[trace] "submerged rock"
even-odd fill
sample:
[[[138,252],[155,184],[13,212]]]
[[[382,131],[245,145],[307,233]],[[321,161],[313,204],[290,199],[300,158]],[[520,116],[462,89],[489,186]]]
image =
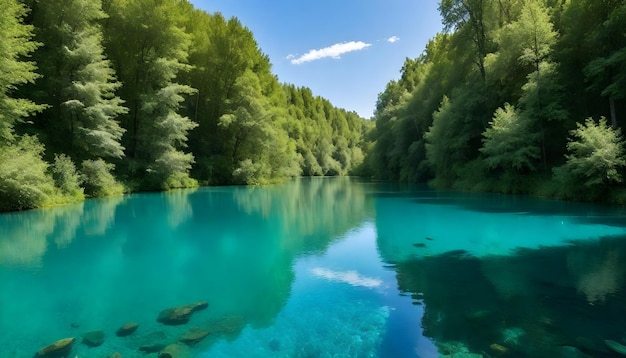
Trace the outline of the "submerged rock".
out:
[[[134,322],[130,322],[123,325],[116,331],[116,335],[120,337],[124,337],[129,335],[133,333],[137,330],[139,324]]]
[[[137,347],[139,351],[147,353],[155,353],[161,351],[166,345],[168,338],[165,332],[161,331],[155,331],[133,338],[132,343]]]
[[[108,358],[122,358],[122,355],[118,352],[114,352],[114,353],[108,356]]]
[[[61,339],[41,349],[36,353],[35,357],[53,358],[60,357],[67,357],[72,349],[76,338],[71,337],[62,339]]]
[[[99,346],[103,344],[105,335],[103,331],[99,330],[95,330],[97,331],[91,331],[84,334],[83,333],[82,339],[82,343],[90,347],[95,347]]]
[[[504,354],[508,352],[508,348],[496,343],[494,343],[490,345],[490,347],[495,353],[500,354]]]
[[[181,344],[177,344],[172,344],[167,346],[162,350],[158,356],[158,358],[191,358],[191,353],[187,347]]]
[[[188,345],[193,345],[199,342],[208,336],[210,332],[207,330],[200,328],[195,327],[190,329],[181,336],[180,341],[180,342],[184,343]]]
[[[611,340],[604,340],[605,345],[613,351],[622,355],[626,356],[626,346]]]
[[[204,301],[195,303],[181,306],[173,307],[165,309],[159,313],[157,320],[159,322],[168,325],[180,325],[188,323],[193,313],[208,308],[208,303]]]
[[[162,350],[166,347],[166,345],[161,343],[153,343],[155,344],[147,345],[139,347],[139,351],[142,352],[149,354],[150,353],[156,353]]]
[[[414,243],[413,246],[418,248],[422,248],[426,247],[426,244],[424,243]]]

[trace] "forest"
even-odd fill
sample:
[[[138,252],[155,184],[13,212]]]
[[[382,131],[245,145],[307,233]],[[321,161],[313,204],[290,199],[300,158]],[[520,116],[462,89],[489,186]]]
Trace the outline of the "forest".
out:
[[[626,3],[622,0],[441,0],[438,5],[445,30],[432,38],[420,56],[405,61],[399,79],[390,81],[377,100],[375,114],[375,127],[367,136],[374,143],[361,169],[378,179],[408,182],[428,182],[435,187],[465,190],[522,193],[573,200],[620,203],[626,202],[623,180],[626,158],[621,130],[626,110]]]
[[[186,0],[0,0],[0,211],[30,209],[137,191],[192,187],[200,185],[268,184],[299,176],[359,175],[387,181],[424,182],[438,188],[530,194],[564,199],[618,203],[626,202],[624,140],[620,129],[626,109],[626,3],[622,0],[440,0],[439,7],[443,28],[416,58],[407,58],[397,80],[391,80],[379,95],[372,120],[366,120],[312,93],[310,89],[280,82],[250,30],[237,20],[199,10]]]
[[[344,175],[364,161],[364,134],[371,125],[355,113],[334,107],[328,100],[314,95],[310,89],[281,83],[271,70],[271,63],[256,42],[251,31],[234,18],[229,19],[197,9],[188,0],[0,0],[0,211],[18,210],[55,205],[137,191],[164,190],[202,185],[267,184],[298,176]]]

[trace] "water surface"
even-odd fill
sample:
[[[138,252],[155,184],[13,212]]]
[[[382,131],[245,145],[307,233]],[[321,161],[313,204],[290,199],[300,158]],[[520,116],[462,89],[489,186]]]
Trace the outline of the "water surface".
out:
[[[616,356],[603,341],[607,339],[623,344],[626,337],[626,215],[620,209],[526,198],[433,191],[419,186],[404,187],[339,178],[333,179],[303,179],[276,186],[204,188],[90,201],[66,207],[0,215],[0,348],[6,357],[31,357],[40,348],[66,336],[78,338],[70,357],[107,357],[117,351],[124,357],[157,357],[137,351],[143,344],[173,344],[193,326],[214,332],[187,350],[190,357],[555,357]],[[161,309],[206,300],[210,307],[194,314],[188,324],[170,327],[155,321]],[[102,346],[91,348],[80,342],[82,333],[102,330],[106,336]],[[116,337],[115,330],[126,322],[139,322],[139,329],[130,337]]]

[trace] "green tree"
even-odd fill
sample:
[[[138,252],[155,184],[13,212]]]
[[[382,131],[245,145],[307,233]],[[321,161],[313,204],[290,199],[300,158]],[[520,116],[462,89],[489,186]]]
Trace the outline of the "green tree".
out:
[[[51,167],[51,173],[55,183],[56,187],[58,187],[63,195],[73,198],[77,201],[80,201],[84,199],[84,191],[80,186],[81,182],[80,175],[70,157],[64,154],[56,155],[52,166]]]
[[[557,123],[567,118],[567,113],[561,105],[562,89],[559,79],[558,64],[552,61],[551,55],[557,39],[557,34],[553,27],[548,10],[538,1],[529,1],[523,6],[519,20],[510,25],[510,31],[515,34],[520,63],[524,66],[531,66],[532,70],[527,76],[527,81],[522,87],[522,93],[519,101],[520,115],[530,121],[530,129],[540,134],[544,172],[548,169],[548,154],[554,151],[547,148],[548,144],[546,138],[564,136],[563,132],[559,130]],[[549,133],[549,128],[553,128]]]
[[[457,179],[465,175],[465,165],[476,159],[480,154],[479,150],[482,144],[482,134],[487,126],[489,119],[484,117],[488,111],[492,111],[494,95],[484,82],[479,80],[475,73],[474,80],[456,88],[453,92],[451,98],[444,97],[439,110],[433,114],[433,120],[432,124],[424,135],[427,161],[435,174],[436,184],[443,186],[452,186]]]
[[[493,120],[483,134],[483,146],[480,150],[486,157],[484,161],[486,166],[490,169],[497,169],[505,171],[509,171],[512,169],[516,171],[533,170],[535,169],[534,161],[540,157],[540,150],[537,144],[539,138],[539,134],[533,131],[527,117],[520,116],[514,107],[507,103],[503,108],[498,108],[494,115]]]
[[[113,164],[108,163],[101,159],[94,160],[86,160],[82,162],[81,169],[81,180],[86,193],[91,197],[95,198],[120,195],[124,193],[124,186],[116,181],[115,177],[111,174],[114,168]]]
[[[22,98],[15,98],[13,94],[18,86],[29,83],[33,83],[38,76],[35,72],[36,67],[34,62],[25,60],[40,44],[32,40],[33,34],[33,26],[22,24],[27,12],[25,7],[14,0],[0,0],[0,147],[15,140],[14,128],[16,123],[21,121],[26,117],[43,108],[28,99]]]
[[[487,55],[490,51],[489,26],[488,21],[490,6],[490,0],[440,0],[439,9],[445,30],[457,29],[458,33],[470,37],[475,47],[474,61],[484,81],[486,74],[484,60]]]
[[[0,145],[0,211],[21,210],[35,208],[53,204],[57,202],[57,190],[54,185],[54,181],[48,173],[48,164],[42,158],[44,147],[34,136],[24,136],[10,145]]]
[[[608,98],[609,102],[611,121],[613,128],[617,128],[618,125],[615,101],[626,98],[626,40],[623,34],[624,23],[626,23],[626,3],[615,1],[605,5],[609,13],[606,19],[596,31],[592,32],[594,34],[595,40],[602,49],[602,54],[596,58],[592,60],[585,66],[584,71],[586,78],[591,84],[588,89],[600,92],[600,95]]]
[[[57,190],[54,185],[54,181],[48,172],[48,164],[41,158],[45,147],[33,136],[23,136],[15,133],[16,124],[24,121],[26,117],[43,108],[28,99],[16,98],[15,91],[21,85],[33,82],[36,78],[34,62],[24,60],[40,45],[33,41],[33,26],[23,24],[27,11],[25,7],[13,0],[0,0],[0,211],[29,209],[51,204],[58,200]]]
[[[105,29],[108,50],[120,78],[124,84],[121,90],[122,97],[129,106],[129,113],[122,118],[126,131],[125,142],[128,149],[127,154],[131,159],[125,169],[130,178],[136,178],[140,180],[139,186],[145,189],[168,188],[196,185],[195,181],[190,179],[188,174],[193,162],[193,154],[181,151],[186,145],[188,132],[197,125],[187,117],[180,114],[180,107],[186,96],[196,92],[189,86],[174,81],[179,74],[191,68],[186,64],[191,37],[182,28],[187,3],[174,0],[111,0],[107,9],[109,16]]]
[[[275,110],[270,104],[267,98],[263,96],[258,76],[249,69],[237,80],[234,86],[232,99],[229,103],[230,107],[229,113],[222,115],[219,124],[227,130],[229,140],[226,147],[229,154],[233,176],[236,181],[251,184],[260,184],[282,179],[299,174],[295,152],[295,145],[277,123],[279,117]]]
[[[220,184],[228,183],[232,178],[233,167],[230,156],[225,154],[230,150],[230,134],[226,127],[220,125],[220,118],[233,110],[232,103],[237,101],[237,94],[236,82],[248,71],[252,71],[258,78],[263,96],[270,96],[272,83],[276,81],[271,74],[269,60],[260,50],[251,31],[245,27],[235,18],[227,19],[218,13],[210,15],[204,12],[187,15],[186,25],[190,32],[193,46],[189,56],[189,63],[194,67],[187,73],[180,74],[187,83],[198,90],[197,94],[188,100],[189,115],[200,125],[190,135],[190,148],[197,158],[194,173],[202,180]]]
[[[104,55],[100,23],[106,16],[101,7],[101,0],[70,0],[66,1],[53,0],[37,3],[32,15],[32,21],[36,29],[37,39],[46,45],[34,53],[43,77],[31,91],[39,101],[50,104],[49,108],[34,121],[44,132],[47,145],[51,150],[65,152],[77,161],[89,158],[122,158],[124,149],[119,142],[124,132],[117,120],[118,116],[127,112],[120,99],[114,92],[122,85],[116,79],[111,64]]]
[[[603,116],[597,124],[592,118],[588,118],[584,124],[578,124],[576,130],[571,131],[572,136],[567,145],[568,152],[565,156],[567,160],[565,164],[553,170],[557,180],[566,184],[566,188],[570,190],[582,183],[584,187],[592,189],[595,193],[604,192],[609,185],[622,182],[621,170],[626,164],[626,154],[624,150],[624,142],[620,130],[611,128]]]

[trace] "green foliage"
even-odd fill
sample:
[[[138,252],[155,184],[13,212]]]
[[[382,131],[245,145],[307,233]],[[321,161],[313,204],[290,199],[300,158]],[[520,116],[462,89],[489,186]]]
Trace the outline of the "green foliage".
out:
[[[427,181],[435,185],[466,190],[492,190],[511,193],[527,192],[542,195],[560,195],[558,188],[550,183],[550,169],[562,164],[564,155],[574,159],[573,145],[566,146],[568,130],[579,125],[577,118],[611,115],[613,128],[617,128],[619,115],[624,109],[626,74],[623,28],[626,12],[625,2],[616,0],[603,1],[583,0],[561,2],[557,1],[527,0],[523,1],[446,0],[439,3],[445,33],[439,34],[429,42],[423,54],[402,68],[402,78],[411,78],[411,85],[393,79],[379,96],[375,113],[376,127],[371,133],[374,144],[365,159],[371,175],[381,179]],[[568,198],[598,201],[599,192],[614,192],[619,188],[617,179],[622,174],[620,160],[614,159],[615,168],[599,163],[577,166],[585,169],[576,170],[569,164],[558,169],[560,179],[570,184],[561,187],[574,187],[582,172],[592,173],[585,190],[572,190]],[[597,184],[600,177],[607,179]]]
[[[612,129],[603,116],[597,124],[592,118],[588,118],[584,124],[578,124],[576,130],[571,131],[572,137],[567,145],[569,154],[565,155],[567,162],[554,170],[555,177],[562,182],[570,182],[582,183],[584,187],[598,187],[613,183],[622,183],[621,169],[626,165],[626,154],[624,150],[624,144],[620,130]]]
[[[8,173],[4,179],[11,180],[11,197],[4,210],[58,204],[82,199],[84,195],[95,197],[121,194],[125,189],[113,176],[113,169],[134,191],[198,186],[197,177],[204,183],[221,184],[239,183],[258,184],[272,183],[301,175],[344,175],[364,161],[364,120],[355,113],[336,108],[329,101],[313,95],[309,89],[280,84],[272,71],[268,57],[261,52],[251,31],[234,18],[228,19],[196,9],[187,0],[87,0],[47,1],[22,0],[23,6],[12,0],[0,0],[0,154],[26,158],[25,163],[39,163],[24,175],[35,173],[42,177],[40,187],[24,180],[25,199],[14,196],[21,188]],[[408,89],[419,75],[414,61],[407,58],[400,83]],[[73,163],[81,163],[79,176]],[[42,159],[43,155],[55,164],[49,165]],[[41,76],[35,74],[35,61]],[[21,23],[27,17],[29,25]]]
[[[106,16],[101,7],[101,0],[69,0],[65,1],[48,1],[37,3],[32,14],[32,22],[36,28],[36,39],[45,44],[35,52],[33,58],[39,63],[39,70],[43,78],[25,90],[38,101],[49,104],[49,108],[38,116],[34,121],[37,129],[45,133],[44,140],[48,149],[57,152],[64,152],[77,161],[88,158],[121,158],[124,154],[120,140],[124,132],[117,120],[118,116],[127,112],[122,100],[114,94],[121,85],[116,79],[110,61],[105,57],[100,23]]]
[[[126,167],[126,174],[132,177],[144,179],[139,186],[143,189],[165,189],[195,182],[189,179],[189,171],[194,160],[193,154],[181,151],[187,146],[188,132],[197,126],[189,117],[181,114],[180,107],[186,97],[197,92],[191,86],[175,81],[179,75],[191,68],[187,63],[191,38],[182,25],[185,20],[183,16],[188,9],[187,3],[174,0],[163,0],[155,2],[151,0],[112,0],[108,9],[109,18],[105,31],[111,59],[120,72],[118,74],[122,80],[126,79],[120,94],[129,106],[129,113],[122,118],[128,134],[126,144],[131,165]]]
[[[113,171],[115,165],[107,163],[101,159],[95,160],[86,160],[82,162],[80,173],[84,189],[86,195],[94,198],[120,195],[124,193],[124,186],[116,181],[111,172]]]
[[[353,112],[349,112],[333,107],[328,100],[313,95],[310,89],[291,86],[285,86],[284,90],[287,98],[287,110],[289,114],[281,124],[295,144],[297,156],[293,159],[297,161],[299,157],[302,174],[307,176],[344,175],[363,161],[362,152],[364,129],[364,120],[360,118]],[[290,170],[292,174],[298,171]]]
[[[539,137],[538,133],[533,132],[528,119],[520,115],[511,104],[506,103],[504,108],[498,108],[494,115],[493,120],[483,134],[483,146],[480,150],[485,156],[484,163],[490,169],[494,169],[498,168],[505,171],[513,170],[518,171],[522,171],[526,169],[531,171],[535,169],[534,161],[540,157],[540,150],[537,144]]]
[[[427,163],[433,169],[438,184],[444,186],[451,186],[456,179],[463,174],[463,166],[478,157],[482,133],[487,124],[481,114],[488,110],[491,105],[489,101],[489,91],[484,82],[476,79],[457,89],[453,94],[455,96],[452,100],[444,97],[439,110],[433,114],[433,122],[424,135]]]
[[[25,117],[44,107],[36,105],[30,100],[23,98],[15,98],[12,94],[20,84],[32,83],[38,77],[35,71],[36,67],[34,62],[24,60],[29,54],[37,48],[40,44],[32,40],[33,26],[23,24],[23,20],[27,13],[26,8],[14,0],[0,0],[0,143],[14,140],[14,125]]]
[[[11,145],[7,146],[0,145],[0,211],[21,210],[34,208],[54,204],[56,196],[56,190],[53,179],[48,173],[48,165],[42,158],[43,146],[35,137],[25,136]]]
[[[61,193],[65,196],[73,199],[73,201],[79,201],[84,199],[83,189],[80,187],[81,181],[80,175],[77,171],[75,166],[71,159],[66,155],[62,154],[60,155],[56,155],[53,163],[50,168],[56,187],[60,189]]]

